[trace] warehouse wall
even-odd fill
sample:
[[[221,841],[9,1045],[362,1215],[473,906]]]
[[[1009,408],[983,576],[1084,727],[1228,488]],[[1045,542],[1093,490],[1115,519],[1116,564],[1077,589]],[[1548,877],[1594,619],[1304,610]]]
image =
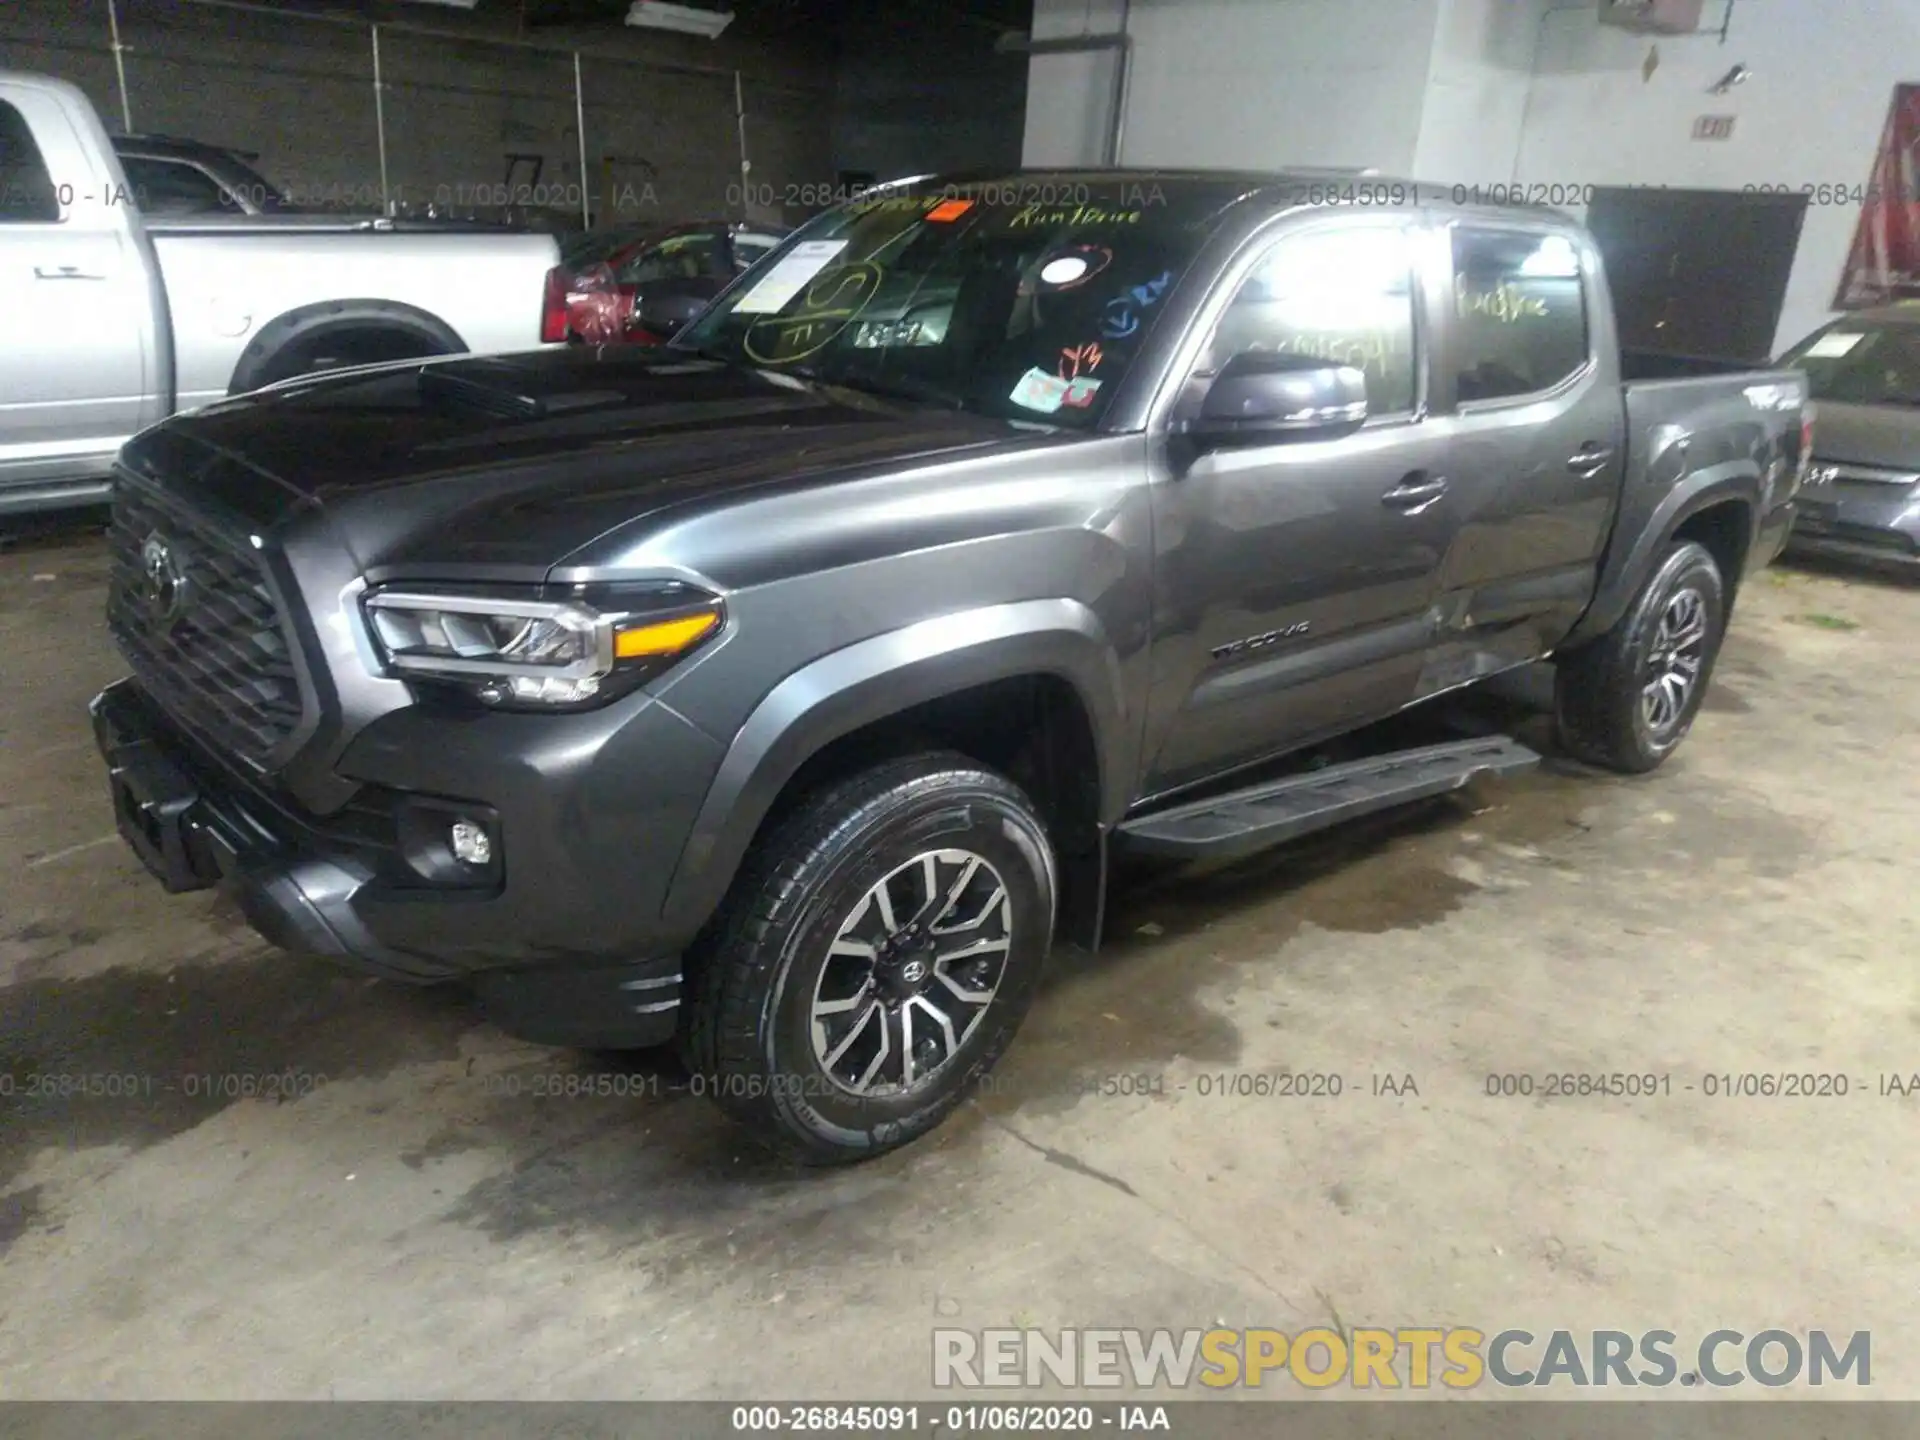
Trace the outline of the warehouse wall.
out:
[[[1912,0],[1735,0],[1727,44],[1717,38],[1726,0],[1708,0],[1702,36],[1647,37],[1600,25],[1593,0],[1137,0],[1129,24],[1138,46],[1124,157],[1129,164],[1372,165],[1446,183],[1527,186],[1581,214],[1580,194],[1591,185],[1663,185],[1733,190],[1752,185],[1865,186],[1895,84],[1920,82],[1920,4]],[[1107,57],[1071,56],[1032,60],[1026,138],[1029,164],[1097,159],[1111,95]],[[1853,195],[1810,205],[1778,332],[1780,349],[1825,320],[1860,214]],[[1119,0],[1039,0],[1038,34],[1111,29]],[[1730,141],[1694,141],[1693,121],[1706,113],[1737,117]],[[1754,78],[1721,97],[1708,88],[1738,61],[1752,67]],[[1641,73],[1651,50],[1660,61],[1648,79]]]
[[[1413,163],[1438,12],[1438,0],[1133,0],[1127,24],[1136,46],[1122,159],[1128,165],[1305,166],[1370,167],[1403,174]],[[1036,56],[1031,63],[1025,151],[1028,164],[1098,163],[1109,119],[1113,59],[1107,55]],[[1119,23],[1120,0],[1037,0],[1034,32],[1042,36],[1109,31]]]
[[[1471,185],[1505,184],[1514,178],[1513,167],[1518,158],[1539,40],[1548,0],[1440,0],[1417,141],[1409,173],[1436,182]],[[1588,0],[1583,9],[1591,21],[1596,5]]]
[[[1021,56],[997,54],[993,44],[1004,30],[1026,31],[1031,13],[1026,4],[968,5],[965,9],[924,6],[912,11],[885,3],[842,11],[847,30],[837,82],[834,136],[837,167],[872,174],[882,181],[907,175],[979,168],[1011,168],[1020,165],[1026,118],[1027,64]]]
[[[1851,190],[1866,186],[1896,83],[1920,81],[1920,7],[1911,0],[1849,0],[1842,6],[1803,0],[1737,0],[1726,46],[1713,37],[1656,40],[1617,33],[1594,23],[1591,6],[1556,8],[1541,27],[1539,71],[1518,161],[1518,178],[1529,183],[1654,184],[1736,190],[1748,185],[1829,185]],[[1853,196],[1817,197],[1810,203],[1776,341],[1783,349],[1826,319],[1861,212]],[[1693,119],[1705,113],[1736,116],[1734,135],[1727,141],[1693,141]],[[1750,66],[1754,77],[1724,96],[1706,93],[1737,62]],[[1661,62],[1648,81],[1641,67],[1655,45]],[[1722,4],[1709,0],[1706,24],[1719,26]]]
[[[804,49],[603,29],[574,35],[541,33],[547,44],[581,46],[587,107],[588,189],[600,199],[596,216],[629,221],[744,210],[732,70],[743,72],[754,181],[771,194],[832,170],[832,46],[826,42]],[[179,134],[260,152],[260,169],[302,194],[377,204],[380,178],[368,30],[156,0],[121,0],[122,28],[136,131]],[[506,181],[510,154],[539,157],[538,188],[559,210],[578,212],[581,184],[571,56],[487,43],[487,27],[474,20],[471,39],[452,41],[383,28],[382,57],[389,193],[403,201],[468,207]],[[103,0],[8,0],[0,9],[0,64],[58,74],[81,85],[116,131],[121,113]],[[444,31],[471,19],[449,10],[420,17]]]

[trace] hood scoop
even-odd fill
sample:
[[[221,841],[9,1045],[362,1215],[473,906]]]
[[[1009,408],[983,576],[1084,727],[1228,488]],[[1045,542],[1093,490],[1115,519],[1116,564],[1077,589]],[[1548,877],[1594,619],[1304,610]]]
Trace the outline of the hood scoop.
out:
[[[541,377],[506,362],[479,360],[450,366],[434,365],[423,367],[418,376],[419,396],[429,404],[460,412],[510,420],[533,421],[625,403],[627,397],[618,390],[566,390],[542,394],[534,382]]]

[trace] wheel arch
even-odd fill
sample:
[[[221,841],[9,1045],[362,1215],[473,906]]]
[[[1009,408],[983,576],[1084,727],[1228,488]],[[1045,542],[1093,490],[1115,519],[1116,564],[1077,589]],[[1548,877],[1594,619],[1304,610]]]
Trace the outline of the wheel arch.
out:
[[[261,388],[273,367],[294,345],[309,343],[315,338],[345,332],[382,333],[408,337],[428,347],[427,354],[465,354],[469,348],[463,338],[443,319],[423,309],[398,301],[373,298],[352,298],[312,303],[284,312],[260,328],[241,353],[229,383],[229,395],[237,395]]]
[[[1659,501],[1620,563],[1603,568],[1594,601],[1562,648],[1571,648],[1610,630],[1626,612],[1670,544],[1679,539],[1694,539],[1705,545],[1720,566],[1730,615],[1747,554],[1751,554],[1761,517],[1762,475],[1753,461],[1742,459],[1688,473]]]
[[[983,763],[1017,769],[1026,755],[1034,755],[1034,774],[1019,777],[1049,821],[1071,896],[1063,896],[1063,925],[1097,942],[1097,918],[1104,881],[1104,829],[1125,805],[1127,779],[1124,708],[1118,658],[1091,610],[1074,600],[1043,600],[988,607],[907,626],[830,653],[796,671],[764,697],[734,736],[682,851],[667,891],[663,919],[673,928],[699,928],[719,906],[755,839],[816,783],[919,742],[956,749]],[[1013,763],[996,737],[1015,732],[1026,717],[1038,717],[1038,751],[1018,751]]]

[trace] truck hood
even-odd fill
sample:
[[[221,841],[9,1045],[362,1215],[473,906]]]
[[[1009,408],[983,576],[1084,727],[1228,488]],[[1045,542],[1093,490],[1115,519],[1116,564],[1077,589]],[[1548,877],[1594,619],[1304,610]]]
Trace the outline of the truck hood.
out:
[[[122,462],[174,485],[185,481],[262,536],[324,518],[365,573],[402,566],[533,579],[607,531],[673,510],[732,503],[748,492],[824,483],[927,457],[1056,443],[1067,436],[949,410],[916,406],[661,349],[574,346],[512,356],[415,363],[300,382],[179,416],[133,440]]]
[[[1920,409],[1894,406],[1871,406],[1815,401],[1813,452],[1822,461],[1920,472]]]

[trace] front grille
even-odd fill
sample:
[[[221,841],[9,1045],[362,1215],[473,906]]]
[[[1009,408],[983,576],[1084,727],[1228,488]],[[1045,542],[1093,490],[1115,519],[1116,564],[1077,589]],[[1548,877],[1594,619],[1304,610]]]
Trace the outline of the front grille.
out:
[[[112,564],[108,604],[109,627],[138,680],[166,711],[208,740],[258,765],[296,730],[302,717],[302,696],[284,621],[260,555],[172,496],[164,496],[123,476],[116,486],[110,537]],[[164,548],[164,557],[149,554],[150,543]],[[159,573],[158,587],[150,576],[150,557]]]

